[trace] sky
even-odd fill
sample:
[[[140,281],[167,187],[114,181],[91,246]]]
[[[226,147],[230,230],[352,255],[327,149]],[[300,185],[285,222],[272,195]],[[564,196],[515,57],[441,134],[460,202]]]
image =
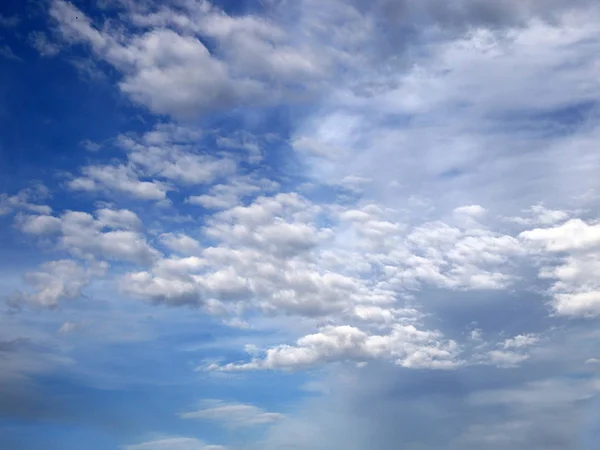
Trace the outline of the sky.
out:
[[[600,442],[600,202],[600,4],[592,0],[214,0],[4,0],[0,6],[0,448],[14,450],[392,450],[595,450]]]

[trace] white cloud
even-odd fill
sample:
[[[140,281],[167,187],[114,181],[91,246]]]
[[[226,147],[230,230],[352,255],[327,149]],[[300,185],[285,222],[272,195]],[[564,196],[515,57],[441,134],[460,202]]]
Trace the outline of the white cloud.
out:
[[[494,350],[489,352],[489,357],[491,362],[496,365],[507,368],[512,368],[517,366],[521,363],[529,359],[529,355],[521,354],[516,352],[508,351]]]
[[[597,271],[600,267],[600,225],[586,222],[581,219],[571,219],[563,224],[547,228],[538,228],[522,232],[520,236],[540,257],[544,258],[539,273],[540,278],[554,280],[547,293],[553,297],[553,306],[557,314],[578,317],[591,317],[600,315],[600,284],[597,280]]]
[[[221,184],[213,185],[207,194],[196,196],[190,196],[186,201],[191,204],[196,204],[208,209],[227,209],[239,205],[243,199],[254,195],[274,191],[279,187],[278,183],[265,179],[255,179],[251,177],[239,177],[234,179],[230,179],[227,184]]]
[[[159,126],[153,131],[149,132],[137,139],[130,137],[120,136],[119,145],[127,151],[127,156],[130,163],[135,165],[140,172],[149,177],[157,177],[185,184],[208,184],[219,178],[234,174],[236,167],[235,161],[226,157],[217,157],[197,150],[199,135],[190,130],[173,127]]]
[[[43,185],[39,184],[29,188],[20,190],[16,195],[10,196],[4,193],[0,194],[0,216],[8,214],[14,211],[19,211],[23,210],[34,213],[48,215],[52,213],[52,210],[50,206],[41,204],[31,203],[31,201],[35,201],[46,200],[50,195],[49,190]]]
[[[225,64],[212,56],[200,40],[192,36],[184,36],[167,29],[160,29],[133,39],[126,48],[120,48],[126,64],[133,68],[120,84],[121,90],[132,97],[136,101],[147,106],[154,112],[165,114],[172,114],[177,117],[192,117],[199,112],[231,107],[237,104],[259,99],[265,93],[262,86],[257,82],[249,79],[234,79]],[[169,88],[174,85],[178,86],[176,92]]]
[[[213,131],[163,124],[146,133],[122,135],[114,142],[124,151],[122,161],[107,162],[103,153],[68,183],[72,189],[158,201],[169,199],[179,215],[190,215],[191,221],[180,227],[176,217],[153,216],[150,223],[164,256],[143,236],[140,218],[128,210],[100,209],[93,214],[72,212],[54,216],[48,207],[6,196],[3,208],[18,211],[17,226],[30,236],[56,237],[59,248],[85,260],[112,259],[134,263],[128,274],[116,273],[124,292],[158,303],[199,306],[225,324],[242,326],[265,314],[279,324],[280,339],[259,347],[247,344],[248,359],[241,362],[219,359],[213,371],[297,370],[346,361],[352,366],[385,362],[408,368],[443,369],[480,363],[513,368],[530,359],[541,337],[525,333],[497,342],[486,342],[495,332],[487,328],[466,333],[455,325],[475,320],[484,328],[495,308],[508,308],[497,319],[539,309],[517,303],[521,287],[540,291],[527,269],[538,264],[556,314],[579,317],[600,315],[600,234],[597,223],[580,216],[582,201],[573,197],[597,185],[599,129],[593,120],[577,122],[576,116],[600,99],[597,58],[600,48],[596,13],[555,16],[558,0],[543,5],[555,22],[529,19],[543,8],[534,2],[457,1],[451,8],[439,0],[412,2],[317,1],[263,2],[267,15],[228,14],[206,2],[122,2],[119,16],[91,21],[67,2],[55,0],[50,9],[66,41],[90,44],[97,60],[115,67],[122,92],[157,113],[189,118],[220,110],[239,112],[249,126],[266,123],[262,115],[236,110],[239,106],[281,104],[306,97],[309,107],[291,116],[288,142],[265,146],[265,155],[277,150],[275,165],[282,163],[285,189],[293,189],[294,176],[307,177],[314,187],[310,200],[292,192],[277,194],[279,186],[261,177],[270,172],[271,158],[253,175],[251,166],[261,159],[264,142],[244,131],[204,138]],[[217,403],[181,416],[240,425],[278,422],[282,417],[251,405]],[[53,304],[82,292],[69,276],[48,267],[33,278],[32,302]],[[131,449],[212,448],[193,438],[167,438],[127,447]],[[291,144],[299,164],[287,169],[286,144]],[[301,325],[299,331],[280,325],[283,317]],[[341,191],[336,204],[321,204],[323,190],[329,199]],[[506,290],[505,294],[481,293],[477,290]],[[420,17],[428,17],[435,25],[420,24]],[[336,448],[324,440],[317,448]],[[240,346],[255,337],[250,332]]]
[[[24,61],[21,57],[17,56],[9,45],[5,44],[0,44],[0,56],[1,56],[9,60],[20,62]]]
[[[165,201],[168,192],[194,185],[206,185],[227,177],[236,177],[237,163],[235,156],[207,151],[202,140],[203,134],[198,128],[181,126],[171,123],[160,123],[147,133],[121,135],[115,141],[116,146],[124,150],[126,161],[117,161],[111,164],[92,164],[81,169],[82,175],[74,178],[67,183],[69,188],[80,191],[112,193],[120,193],[143,200]],[[251,177],[239,177],[238,185],[229,184],[224,194],[243,196],[243,191],[255,189],[259,191],[277,185],[263,180],[255,180]],[[219,188],[215,186],[211,191],[219,194]],[[257,186],[249,185],[253,181]]]
[[[539,342],[539,337],[533,334],[526,334],[522,335],[518,335],[513,338],[510,338],[504,341],[503,346],[504,349],[520,349],[531,346]]]
[[[80,324],[72,322],[64,322],[57,331],[57,334],[65,336],[70,334],[76,331],[80,326]]]
[[[284,418],[283,414],[271,412],[267,412],[256,406],[247,404],[233,403],[227,403],[217,400],[215,401],[207,401],[203,402],[204,407],[199,410],[181,413],[180,417],[184,419],[192,419],[213,421],[231,427],[245,427],[271,424]]]
[[[138,216],[131,211],[125,209],[115,210],[108,208],[103,208],[96,211],[97,221],[99,227],[120,230],[138,230],[142,227],[142,223]]]
[[[123,447],[124,450],[228,450],[224,447],[219,445],[208,445],[198,439],[181,437],[172,437],[170,438],[160,439],[132,445],[128,445]]]
[[[130,28],[131,34],[119,33],[107,26],[100,31],[93,27],[86,15],[64,0],[54,0],[50,12],[63,36],[69,43],[88,43],[98,58],[106,60],[124,74],[119,88],[134,100],[147,106],[154,112],[182,118],[189,118],[208,111],[233,107],[251,103],[265,104],[281,95],[297,96],[297,84],[316,84],[326,76],[334,53],[328,54],[308,47],[300,48],[289,45],[290,39],[284,29],[256,16],[233,17],[205,2],[197,4],[183,3],[184,12],[164,6],[154,11],[135,12],[135,8],[120,17],[130,25],[138,25],[140,29]],[[219,44],[211,54],[200,38],[215,39]],[[142,32],[147,26],[153,27],[152,31]],[[178,85],[177,93],[169,88]],[[276,82],[267,84],[269,78]]]
[[[122,260],[142,264],[147,264],[159,257],[160,253],[149,245],[143,235],[137,229],[142,225],[136,214],[128,210],[113,210],[104,208],[96,211],[96,218],[92,215],[84,212],[72,211],[67,211],[59,217],[49,216],[30,216],[18,218],[17,225],[22,231],[42,237],[54,234],[58,235],[58,247],[66,250],[76,257]]]
[[[16,298],[17,301],[27,303],[31,305],[47,308],[56,308],[61,300],[72,300],[82,296],[82,289],[90,282],[90,270],[87,270],[74,261],[70,260],[60,260],[44,263],[39,271],[35,272],[29,272],[25,274],[25,280],[32,288],[34,292],[28,292],[20,293]]]
[[[100,144],[89,139],[84,139],[78,144],[86,150],[90,152],[95,152],[99,151],[102,147],[102,144]]]
[[[522,334],[505,340],[497,344],[497,349],[489,351],[483,355],[483,362],[487,362],[502,368],[515,368],[525,361],[531,358],[528,349],[540,342],[540,336],[533,334]],[[483,348],[487,345],[484,343],[477,348],[479,349]]]
[[[467,25],[450,38],[427,43],[427,52],[402,54],[413,42],[395,35],[398,42],[406,42],[406,46],[390,45],[380,51],[394,53],[395,59],[385,59],[387,69],[362,71],[359,80],[341,77],[332,92],[319,103],[320,109],[298,125],[296,138],[311,144],[311,148],[344,148],[344,157],[334,165],[306,160],[314,180],[339,180],[349,175],[374,178],[366,191],[370,199],[398,209],[410,209],[409,198],[414,197],[426,198],[444,210],[450,205],[484,205],[491,210],[508,215],[541,201],[552,201],[554,206],[576,208],[573,198],[596,187],[593,180],[600,163],[592,143],[597,139],[599,130],[594,124],[565,126],[561,117],[600,99],[597,80],[596,51],[587,44],[591,41],[597,42],[597,8],[555,18],[554,24],[533,19],[505,32]],[[398,17],[407,27],[413,24],[404,21],[419,8],[402,1],[404,15]],[[452,14],[439,3],[442,16]],[[392,182],[401,182],[397,189],[388,188]],[[566,91],[555,89],[567,85]]]
[[[566,221],[569,217],[569,213],[565,211],[548,209],[542,205],[538,204],[531,207],[527,212],[529,213],[529,217],[508,217],[507,220],[516,223],[531,226],[548,226],[557,224],[557,223]]]
[[[106,165],[104,166],[89,166],[82,169],[84,176],[75,178],[68,182],[68,187],[73,190],[90,192],[101,191],[111,191],[124,193],[143,200],[164,200],[170,188],[165,184],[155,180],[149,181],[143,181],[139,179],[139,175],[131,166],[121,165]]]
[[[458,359],[459,348],[453,340],[444,340],[438,331],[422,331],[411,325],[394,325],[388,335],[371,335],[353,326],[329,326],[322,329],[317,333],[302,337],[297,341],[296,346],[283,345],[266,350],[264,359],[254,359],[250,362],[237,364],[232,363],[221,366],[214,364],[209,367],[210,370],[229,371],[262,370],[266,369],[283,370],[292,370],[303,369],[328,362],[345,361],[361,362],[376,359],[391,360],[404,367],[413,368],[446,369],[455,367],[461,363]]]
[[[191,256],[201,254],[202,248],[200,242],[182,233],[164,233],[159,237],[162,244],[175,253],[186,256]]]
[[[61,229],[61,220],[55,217],[48,215],[37,215],[39,216],[30,215],[28,216],[18,216],[16,219],[16,224],[19,229],[25,233],[36,235],[44,235],[56,233]]]
[[[123,278],[121,282],[122,289],[128,293],[151,299],[156,302],[163,302],[174,305],[191,304],[197,304],[201,302],[199,289],[193,280],[183,280],[158,277],[154,277],[148,272],[127,273]]]
[[[270,195],[280,187],[245,170],[262,155],[259,140],[244,131],[200,141],[209,131],[163,123],[147,133],[120,135],[115,144],[124,150],[124,161],[88,165],[69,185],[72,189],[126,194],[132,197],[160,201],[176,189],[188,203],[220,211],[203,217],[201,229],[184,231],[157,224],[160,242],[171,254],[161,255],[144,238],[138,218],[121,211],[28,216],[20,227],[27,233],[42,235],[58,232],[62,248],[79,257],[116,259],[139,264],[120,279],[123,291],[157,302],[203,306],[208,313],[222,314],[232,324],[241,310],[271,315],[292,315],[308,318],[315,329],[291,346],[274,346],[261,358],[229,368],[293,368],[345,360],[384,359],[410,367],[451,366],[458,363],[453,342],[420,324],[428,287],[452,291],[503,290],[514,286],[528,255],[545,264],[539,276],[557,281],[550,290],[558,314],[593,315],[600,311],[600,288],[591,276],[596,265],[597,225],[573,218],[563,209],[547,209],[539,203],[552,187],[560,186],[554,208],[563,208],[572,194],[592,186],[598,162],[594,146],[600,131],[592,123],[564,134],[555,128],[564,108],[600,99],[598,85],[591,83],[598,32],[591,19],[576,13],[558,18],[554,24],[532,19],[500,33],[486,27],[464,27],[459,13],[457,30],[436,16],[451,39],[443,39],[434,28],[426,52],[404,53],[412,39],[398,49],[351,56],[353,50],[382,42],[374,10],[334,1],[315,15],[311,0],[279,7],[272,2],[265,5],[272,16],[230,15],[206,2],[180,2],[178,6],[125,3],[120,17],[95,24],[68,2],[54,0],[50,11],[67,42],[90,44],[96,58],[109,63],[121,74],[120,89],[155,112],[188,118],[223,108],[296,100],[298,91],[316,107],[291,127],[290,142],[315,186],[344,186],[363,197],[352,206],[322,205],[290,192]],[[538,338],[522,334],[506,341],[484,357],[495,364],[509,366],[528,358],[521,352]],[[516,236],[493,221],[492,210],[520,225],[553,227],[530,229]],[[422,9],[406,4],[407,17],[415,17],[417,10],[429,17],[433,5],[452,15],[441,3],[428,1]],[[222,148],[248,150],[249,157],[222,152]],[[395,54],[382,66],[370,64],[385,54]],[[534,202],[526,218],[512,217]],[[392,11],[384,19],[407,21]],[[317,91],[328,93],[317,98],[309,95]],[[474,10],[461,3],[475,17]]]
[[[520,235],[523,239],[534,244],[540,245],[545,251],[552,252],[562,252],[584,250],[590,250],[600,246],[600,224],[589,224],[580,219],[572,219],[561,225],[550,228],[538,228],[522,232]]]
[[[143,235],[135,231],[119,229],[103,231],[105,223],[89,214],[81,212],[68,211],[61,216],[62,226],[62,235],[60,239],[60,245],[77,257],[95,257],[128,261],[142,264],[146,264],[159,257],[160,253],[149,245]]]
[[[34,31],[29,34],[28,39],[29,44],[43,57],[50,57],[54,56],[60,52],[60,46],[56,43],[51,41],[45,33],[41,31]]]
[[[486,211],[482,206],[478,205],[468,205],[453,209],[453,213],[457,215],[464,215],[474,217],[476,218],[485,215]]]

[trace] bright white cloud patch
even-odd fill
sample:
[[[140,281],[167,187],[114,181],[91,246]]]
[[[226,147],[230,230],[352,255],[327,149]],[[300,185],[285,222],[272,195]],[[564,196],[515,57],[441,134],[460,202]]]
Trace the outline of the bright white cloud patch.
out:
[[[597,281],[596,273],[600,265],[600,227],[595,223],[588,223],[580,219],[572,219],[559,226],[544,228],[538,228],[521,233],[521,236],[534,250],[550,257],[549,264],[542,265],[539,274],[541,278],[555,281],[549,289],[549,293],[553,298],[553,306],[558,314],[569,316],[590,317],[600,315],[600,285]]]
[[[359,329],[349,326],[326,327],[318,333],[305,336],[299,339],[296,346],[283,345],[266,351],[264,358],[241,364],[228,364],[224,366],[211,365],[209,370],[235,371],[271,369],[295,370],[335,361],[348,361],[365,362],[378,358],[391,360],[404,367],[415,368],[446,369],[457,366],[458,346],[454,341],[443,341],[439,332],[418,330],[413,325],[401,326],[396,324],[388,335],[370,335]]]

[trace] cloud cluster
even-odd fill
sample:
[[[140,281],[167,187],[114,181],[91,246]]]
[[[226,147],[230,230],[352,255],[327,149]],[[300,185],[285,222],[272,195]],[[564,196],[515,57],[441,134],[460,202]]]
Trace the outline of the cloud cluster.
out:
[[[49,10],[63,38],[71,44],[81,43],[89,45],[97,58],[107,61],[123,74],[123,78],[119,85],[121,91],[154,112],[182,118],[190,118],[202,113],[247,105],[272,103],[282,96],[292,98],[306,95],[312,84],[316,90],[320,81],[330,76],[328,69],[344,57],[336,53],[318,52],[312,47],[298,47],[283,27],[262,17],[248,15],[241,17],[231,16],[208,2],[182,2],[178,5],[168,5],[146,8],[144,4],[132,5],[124,16],[129,26],[137,28],[135,33],[125,34],[107,24],[100,29],[96,28],[88,17],[71,4],[61,0],[54,0]],[[209,51],[206,41],[216,42]]]
[[[443,341],[440,333],[436,331],[424,331],[416,329],[413,325],[394,325],[388,336],[370,335],[359,329],[349,326],[326,327],[315,334],[308,335],[299,339],[296,346],[283,345],[267,350],[263,359],[258,359],[242,364],[228,364],[224,366],[211,365],[208,370],[233,371],[240,371],[262,369],[272,369],[295,370],[334,361],[351,361],[362,363],[375,359],[388,359],[403,367],[438,369],[457,367],[458,346],[453,340]]]
[[[160,253],[149,245],[145,237],[139,230],[141,223],[136,214],[128,210],[115,210],[104,208],[96,211],[94,215],[79,211],[66,211],[59,216],[45,215],[21,215],[16,217],[16,225],[22,231],[32,236],[43,238],[51,238],[52,242],[56,242],[58,248],[66,251],[76,257],[88,260],[108,260],[123,261],[141,264],[148,264],[159,257]]]
[[[101,195],[108,202],[77,210],[52,210],[47,189],[40,185],[0,198],[0,215],[14,218],[14,227],[54,254],[51,260],[24,274],[25,288],[13,300],[45,309],[84,297],[96,277],[147,303],[196,308],[231,327],[233,345],[247,352],[193,361],[209,380],[280,380],[275,373],[256,375],[252,371],[308,371],[307,377],[321,374],[330,396],[286,415],[243,403],[212,400],[178,414],[178,418],[222,424],[228,432],[267,432],[265,440],[243,448],[351,449],[518,448],[574,448],[580,433],[576,418],[598,395],[595,322],[561,319],[600,317],[600,225],[598,221],[598,138],[600,10],[592,0],[456,0],[350,0],[267,0],[243,13],[202,0],[104,2],[102,15],[84,13],[67,0],[48,1],[51,30],[28,34],[29,43],[44,57],[56,56],[69,46],[88,52],[81,67],[108,67],[119,91],[150,116],[152,127],[101,142],[80,141],[91,160],[73,171],[62,188],[79,200]],[[124,447],[129,450],[221,450],[194,437],[158,437],[151,433],[145,442]],[[26,350],[28,340],[1,340],[2,359],[10,362],[9,376],[39,369]],[[83,322],[70,316],[51,327],[63,343]],[[260,326],[277,323],[277,334]],[[568,342],[567,352],[551,339]]]

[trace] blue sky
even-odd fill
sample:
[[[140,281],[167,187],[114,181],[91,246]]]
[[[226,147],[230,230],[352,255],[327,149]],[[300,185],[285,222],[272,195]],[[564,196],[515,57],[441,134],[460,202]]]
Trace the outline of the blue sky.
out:
[[[222,450],[355,450],[596,449],[599,438],[600,345],[600,248],[599,193],[600,9],[594,1],[390,0],[279,0],[210,2],[201,0],[3,1],[0,16],[0,447],[9,449]]]

